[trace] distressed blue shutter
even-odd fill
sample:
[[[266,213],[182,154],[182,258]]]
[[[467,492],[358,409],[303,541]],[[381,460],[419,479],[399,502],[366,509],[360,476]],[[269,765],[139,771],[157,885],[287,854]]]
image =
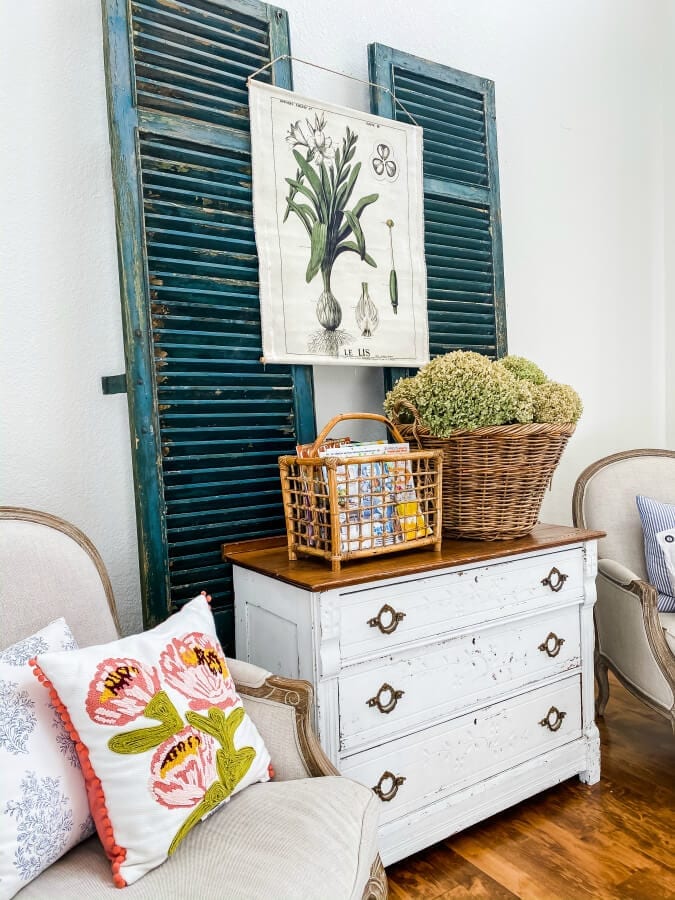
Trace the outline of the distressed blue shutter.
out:
[[[105,49],[131,431],[145,624],[154,624],[203,588],[211,592],[219,632],[229,652],[233,650],[232,584],[230,567],[221,561],[221,542],[279,534],[284,530],[277,457],[293,451],[297,440],[311,440],[315,434],[311,376],[309,368],[262,364],[257,263],[252,218],[247,76],[289,49],[287,13],[254,0],[103,0]],[[258,77],[291,88],[290,62],[285,59]]]
[[[393,94],[424,130],[425,232],[430,353],[432,357],[459,349],[476,351],[494,358],[506,354],[505,303],[494,92],[493,82],[377,44],[370,44],[369,49],[372,112],[402,121],[411,121],[407,114],[393,99]],[[389,384],[405,370],[388,370]]]

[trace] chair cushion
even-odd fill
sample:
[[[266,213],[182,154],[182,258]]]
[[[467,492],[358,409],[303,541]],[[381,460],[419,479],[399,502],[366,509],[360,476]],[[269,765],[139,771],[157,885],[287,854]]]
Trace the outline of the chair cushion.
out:
[[[666,640],[675,657],[675,612],[671,613],[660,613],[659,618],[665,633]]]
[[[190,829],[222,803],[254,782],[269,780],[270,757],[253,722],[246,713],[229,673],[206,596],[197,596],[167,620],[149,631],[119,639],[115,642],[62,653],[38,654],[35,671],[51,692],[54,703],[76,743],[96,827],[112,864],[114,882],[120,887],[131,884],[175,852]]]
[[[675,504],[666,503],[638,495],[636,501],[643,528],[645,559],[649,581],[658,590],[658,609],[663,612],[675,612]]]
[[[340,776],[254,784],[197,826],[186,837],[180,852],[121,893],[112,884],[108,862],[97,838],[86,842],[60,860],[17,895],[22,900],[37,900],[95,896],[99,900],[209,900],[213,898],[232,900],[311,900],[327,896],[334,900],[360,900],[377,853],[376,836],[379,802],[369,789]]]

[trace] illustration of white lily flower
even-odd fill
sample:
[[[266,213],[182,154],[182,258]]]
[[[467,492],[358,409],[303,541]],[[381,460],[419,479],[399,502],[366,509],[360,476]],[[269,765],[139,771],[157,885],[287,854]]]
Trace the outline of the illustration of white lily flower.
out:
[[[291,124],[286,137],[286,141],[292,149],[301,146],[311,149],[310,148],[308,140],[302,130],[300,120],[298,120],[293,124]],[[308,121],[307,124],[311,127],[310,123]]]
[[[333,139],[326,135],[325,130],[325,116],[316,114],[313,126],[307,119],[307,124],[313,134],[311,140],[312,144],[311,148],[319,159],[321,161],[329,159],[333,156],[334,152],[332,148]]]

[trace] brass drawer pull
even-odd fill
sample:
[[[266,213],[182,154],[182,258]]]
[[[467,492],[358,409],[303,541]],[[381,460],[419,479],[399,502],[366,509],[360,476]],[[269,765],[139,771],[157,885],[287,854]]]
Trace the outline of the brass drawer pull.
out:
[[[400,786],[407,780],[402,776],[396,776],[389,771],[385,771],[380,778],[377,785],[372,788],[373,792],[377,794],[382,801],[387,802],[393,799],[396,795]],[[387,790],[383,790],[383,786],[388,780],[391,784]]]
[[[555,633],[550,632],[546,639],[538,647],[539,650],[546,653],[549,657],[553,658],[558,655],[562,646],[565,642],[565,638],[559,638]]]
[[[559,730],[566,715],[567,712],[558,710],[554,705],[549,710],[547,714],[539,723],[542,727],[547,727],[551,732],[555,732]]]
[[[553,567],[546,578],[542,579],[541,583],[543,586],[547,586],[554,592],[559,592],[568,578],[568,575],[560,572],[558,568]]]
[[[368,620],[367,623],[370,627],[378,627],[383,634],[391,634],[397,629],[398,625],[406,615],[406,613],[397,611],[389,604],[384,604],[376,616]],[[387,625],[383,620],[383,616],[390,619]]]
[[[403,690],[395,690],[389,683],[384,683],[379,689],[376,695],[366,701],[369,707],[377,707],[381,713],[387,714],[394,710],[398,701],[405,693]],[[382,703],[382,695],[387,695],[388,693],[389,697],[386,703]]]

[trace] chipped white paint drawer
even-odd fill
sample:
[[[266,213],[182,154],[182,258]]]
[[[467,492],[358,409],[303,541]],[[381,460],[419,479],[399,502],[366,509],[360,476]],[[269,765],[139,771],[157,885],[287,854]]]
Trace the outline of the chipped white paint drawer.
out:
[[[340,595],[340,653],[344,663],[369,655],[386,653],[398,646],[487,621],[537,610],[547,602],[583,597],[583,549],[576,548],[487,565],[483,565],[402,581],[398,583],[344,591]]]
[[[344,753],[400,735],[471,707],[485,704],[527,685],[576,669],[580,666],[580,629],[579,606],[575,604],[522,619],[480,628],[410,653],[403,650],[373,664],[343,669],[339,677],[340,721],[340,750]]]
[[[600,778],[599,737],[594,721],[594,608],[598,533],[542,524],[525,540],[505,543],[449,542],[438,556],[426,551],[379,557],[362,563],[344,564],[340,573],[331,573],[314,563],[288,561],[285,545],[233,550],[237,656],[279,674],[311,680],[315,691],[315,726],[326,755],[344,773],[392,798],[381,803],[380,851],[387,865],[573,775],[590,784]],[[545,721],[552,706],[566,714],[559,723],[555,712]]]
[[[339,766],[342,774],[374,789],[382,801],[380,823],[385,824],[470,785],[489,778],[581,736],[581,689],[579,676],[574,676],[385,744],[342,759]]]

